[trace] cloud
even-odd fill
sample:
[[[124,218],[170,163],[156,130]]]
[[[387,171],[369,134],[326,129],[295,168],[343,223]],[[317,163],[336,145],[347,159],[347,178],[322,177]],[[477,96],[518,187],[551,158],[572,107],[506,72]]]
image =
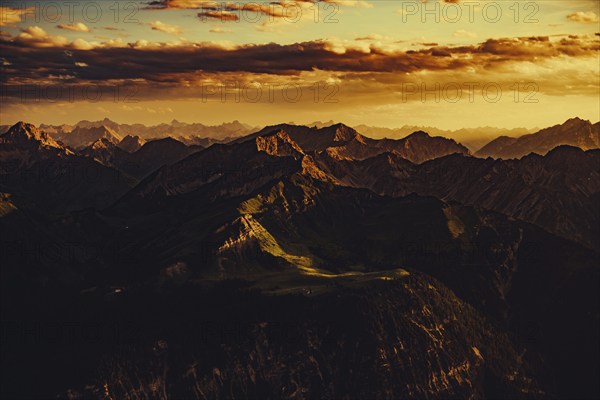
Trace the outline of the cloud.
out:
[[[586,23],[594,23],[599,21],[599,17],[598,16],[595,12],[590,11],[588,12],[578,12],[571,14],[567,15],[566,19],[573,22]]]
[[[234,71],[291,75],[313,70],[336,71],[409,72],[428,70],[450,70],[476,66],[482,64],[488,68],[516,61],[533,62],[537,59],[566,56],[572,57],[597,56],[600,49],[600,38],[593,36],[574,36],[558,39],[545,36],[533,37],[490,39],[476,45],[448,47],[440,46],[404,51],[394,45],[383,47],[363,41],[345,41],[337,39],[319,40],[283,45],[274,43],[250,45],[234,45],[228,42],[150,42],[141,40],[133,43],[125,43],[119,40],[104,42],[87,42],[80,39],[70,42],[64,38],[49,36],[41,27],[30,27],[14,38],[0,41],[0,50],[4,57],[10,60],[11,55],[26,56],[21,65],[24,71],[34,70],[46,60],[51,61],[64,49],[88,50],[78,54],[78,60],[95,66],[106,65],[106,71],[96,79],[126,78],[135,77],[150,79],[156,75],[199,71],[222,72]],[[26,50],[30,47],[50,48],[48,52],[31,54]],[[120,64],[122,68],[113,68]]]
[[[314,9],[318,3],[325,3],[336,7],[373,8],[372,4],[365,0],[286,0],[243,2],[200,0],[155,0],[147,3],[146,9],[154,10],[177,9],[187,9],[198,10],[197,17],[202,21],[215,20],[225,22],[237,22],[242,20],[255,23],[258,31],[275,31],[284,27],[284,23],[297,23],[301,21],[313,20],[315,16]]]
[[[213,28],[209,30],[209,32],[214,33],[230,33],[233,31],[229,29],[222,28],[216,27],[218,28]]]
[[[463,29],[462,29],[455,31],[453,34],[454,37],[461,38],[476,38],[477,36],[477,34],[473,32],[467,31]]]
[[[439,46],[440,45],[436,42],[417,42],[419,43],[414,43],[411,45],[416,46],[435,47]]]
[[[291,83],[310,86],[315,80],[340,82],[346,92],[388,99],[406,83],[417,83],[421,80],[451,82],[461,79],[470,83],[474,76],[503,84],[526,81],[537,82],[542,90],[555,93],[584,93],[597,92],[597,58],[600,52],[600,38],[593,35],[561,37],[534,37],[489,39],[480,44],[460,46],[436,46],[407,50],[398,47],[363,41],[333,39],[309,41],[284,45],[272,43],[248,45],[237,45],[227,41],[199,42],[154,42],[142,41],[127,43],[121,41],[97,42],[57,40],[38,27],[25,29],[18,37],[0,40],[0,54],[10,65],[0,78],[6,94],[28,92],[24,89],[33,83],[51,86],[68,84],[77,87],[136,87],[141,98],[180,98],[199,96],[202,87],[230,82],[271,84],[275,83],[283,85]],[[75,64],[75,60],[89,66],[84,68]]]
[[[94,48],[94,45],[85,40],[78,38],[71,43],[71,48],[75,49],[76,50],[90,50]]]
[[[104,107],[100,106],[95,109],[103,115],[110,114],[111,114],[111,111]]]
[[[24,16],[35,12],[35,7],[16,8],[5,6],[0,6],[0,26],[7,26],[14,27],[18,23],[22,21]]]
[[[373,5],[367,1],[361,0],[321,0],[322,2],[341,6],[359,8],[373,8]]]
[[[167,24],[157,20],[149,23],[147,24],[152,28],[150,29],[173,35],[179,35],[182,33],[182,29],[179,26]]]
[[[384,38],[385,37],[379,34],[371,34],[363,37],[361,37],[355,38],[356,41],[372,41],[383,40]]]
[[[278,18],[289,17],[290,13],[295,12],[289,10],[294,9],[310,7],[320,2],[339,6],[357,8],[373,8],[372,4],[365,0],[278,0],[267,3],[253,2],[242,2],[203,0],[155,0],[147,3],[147,9],[193,9],[197,10],[201,9],[209,11],[238,11],[253,12]]]
[[[223,21],[239,21],[239,16],[235,14],[228,11],[204,11],[197,14],[198,18],[202,20],[211,19]]]
[[[240,3],[228,2],[213,6],[205,5],[202,11],[198,13],[198,17],[202,20],[209,19],[215,19],[223,21],[237,21],[242,18],[250,20],[254,22],[261,22],[251,17],[249,13],[253,13],[259,16],[264,16],[269,18],[266,22],[285,19],[291,22],[296,22],[307,14],[302,12],[304,8],[310,7],[313,3],[309,0],[305,1],[297,0],[287,0],[285,1],[276,1],[268,3],[258,3],[254,2]],[[263,21],[263,27],[266,21]]]
[[[29,38],[34,39],[43,39],[48,37],[48,35],[44,29],[40,27],[36,26],[32,26],[22,30],[22,34],[19,36],[29,39]]]
[[[56,27],[60,29],[67,30],[81,32],[90,32],[90,29],[84,24],[80,22],[73,24],[60,24]]]
[[[206,7],[215,7],[219,5],[216,1],[206,0],[157,0],[155,1],[149,1],[146,8],[149,9],[198,9]]]
[[[66,46],[69,42],[65,37],[59,36],[50,36],[42,27],[34,26],[22,30],[20,34],[14,39],[17,42],[34,48],[39,47],[46,47],[51,48]]]
[[[128,45],[120,39],[113,39],[102,42],[95,41],[89,42],[80,38],[70,41],[66,37],[53,35],[48,34],[44,29],[38,26],[33,26],[21,30],[21,33],[14,37],[10,35],[1,37],[0,43],[10,43],[14,46],[22,48],[44,48],[55,49],[52,51],[71,50],[90,50],[101,47],[106,48],[123,47]]]

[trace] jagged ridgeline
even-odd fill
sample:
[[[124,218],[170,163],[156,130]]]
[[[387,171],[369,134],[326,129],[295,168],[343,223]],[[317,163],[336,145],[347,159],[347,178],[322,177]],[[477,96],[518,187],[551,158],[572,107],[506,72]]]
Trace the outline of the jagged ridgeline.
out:
[[[317,128],[283,124],[222,143],[187,143],[171,138],[156,139],[109,124],[80,126],[54,134],[20,122],[0,137],[1,175],[2,300],[3,344],[2,398],[180,399],[506,399],[593,398],[598,396],[598,295],[600,152],[587,142],[564,143],[566,135],[595,137],[597,124],[574,120],[535,134],[547,147],[518,159],[478,158],[454,140],[416,132],[402,139],[372,139],[343,124]],[[517,142],[503,140],[502,148]]]

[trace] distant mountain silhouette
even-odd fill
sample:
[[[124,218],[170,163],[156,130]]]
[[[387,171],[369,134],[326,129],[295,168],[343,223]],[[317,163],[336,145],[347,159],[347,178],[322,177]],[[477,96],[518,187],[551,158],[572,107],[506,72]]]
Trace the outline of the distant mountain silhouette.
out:
[[[584,150],[600,148],[600,123],[593,124],[589,121],[587,121],[577,118],[573,118],[560,125],[555,126],[541,130],[535,133],[526,135],[513,139],[501,137],[494,140],[475,153],[476,156],[508,159],[513,158],[519,158],[532,153],[544,155],[556,147],[563,145],[575,146]]]
[[[145,139],[150,139],[163,138],[169,136],[176,138],[180,136],[191,138],[208,138],[219,141],[228,140],[232,138],[243,136],[256,130],[256,128],[238,121],[212,126],[199,123],[188,124],[174,120],[168,124],[165,123],[152,126],[147,126],[143,124],[120,124],[105,117],[102,121],[90,121],[84,120],[79,122],[74,125],[61,125],[57,126],[49,125],[41,125],[40,128],[55,136],[59,140],[76,129],[90,130],[96,128],[106,127],[121,137],[132,136],[138,136]]]
[[[499,136],[503,136],[516,137],[537,131],[538,129],[515,128],[511,129],[492,127],[464,128],[453,130],[447,130],[429,126],[421,126],[407,125],[397,128],[389,128],[368,126],[363,124],[354,127],[356,130],[369,137],[380,139],[381,138],[393,138],[395,139],[404,137],[415,131],[425,131],[432,135],[446,137],[458,141],[474,152],[480,149],[491,140]]]
[[[122,140],[119,134],[113,129],[106,125],[94,126],[77,127],[67,133],[56,133],[52,134],[53,137],[65,145],[77,150],[80,150],[89,146],[101,139],[105,139],[115,145],[119,144]]]

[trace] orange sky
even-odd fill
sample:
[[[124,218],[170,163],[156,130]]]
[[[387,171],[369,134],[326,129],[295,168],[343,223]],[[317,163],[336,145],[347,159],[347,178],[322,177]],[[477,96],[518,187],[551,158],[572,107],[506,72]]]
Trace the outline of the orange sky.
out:
[[[598,17],[600,2],[595,0],[519,2],[505,1],[405,1],[329,0],[315,3],[311,0],[228,2],[200,0],[162,0],[143,3],[85,2],[72,9],[60,2],[54,8],[27,1],[14,1],[0,7],[1,124],[9,124],[21,119],[36,123],[73,123],[82,119],[96,120],[108,117],[119,122],[153,124],[173,120],[214,124],[236,119],[256,126],[284,122],[306,123],[321,120],[392,127],[410,124],[452,129],[477,126],[520,127],[548,126],[576,116],[595,121],[600,120],[600,42]]]

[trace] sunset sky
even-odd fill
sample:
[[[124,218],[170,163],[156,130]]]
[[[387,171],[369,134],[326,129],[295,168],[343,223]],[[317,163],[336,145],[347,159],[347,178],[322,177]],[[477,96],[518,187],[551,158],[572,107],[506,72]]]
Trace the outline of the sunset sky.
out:
[[[97,120],[106,117],[121,123],[154,124],[173,120],[214,124],[237,120],[257,126],[283,122],[306,123],[331,120],[376,126],[428,125],[446,129],[483,126],[512,127],[545,127],[576,116],[597,122],[600,118],[600,0],[490,1],[443,1],[305,0],[234,2],[197,0],[38,2],[1,0],[0,11],[1,124],[10,124],[22,119],[34,123],[74,123],[82,119]]]

